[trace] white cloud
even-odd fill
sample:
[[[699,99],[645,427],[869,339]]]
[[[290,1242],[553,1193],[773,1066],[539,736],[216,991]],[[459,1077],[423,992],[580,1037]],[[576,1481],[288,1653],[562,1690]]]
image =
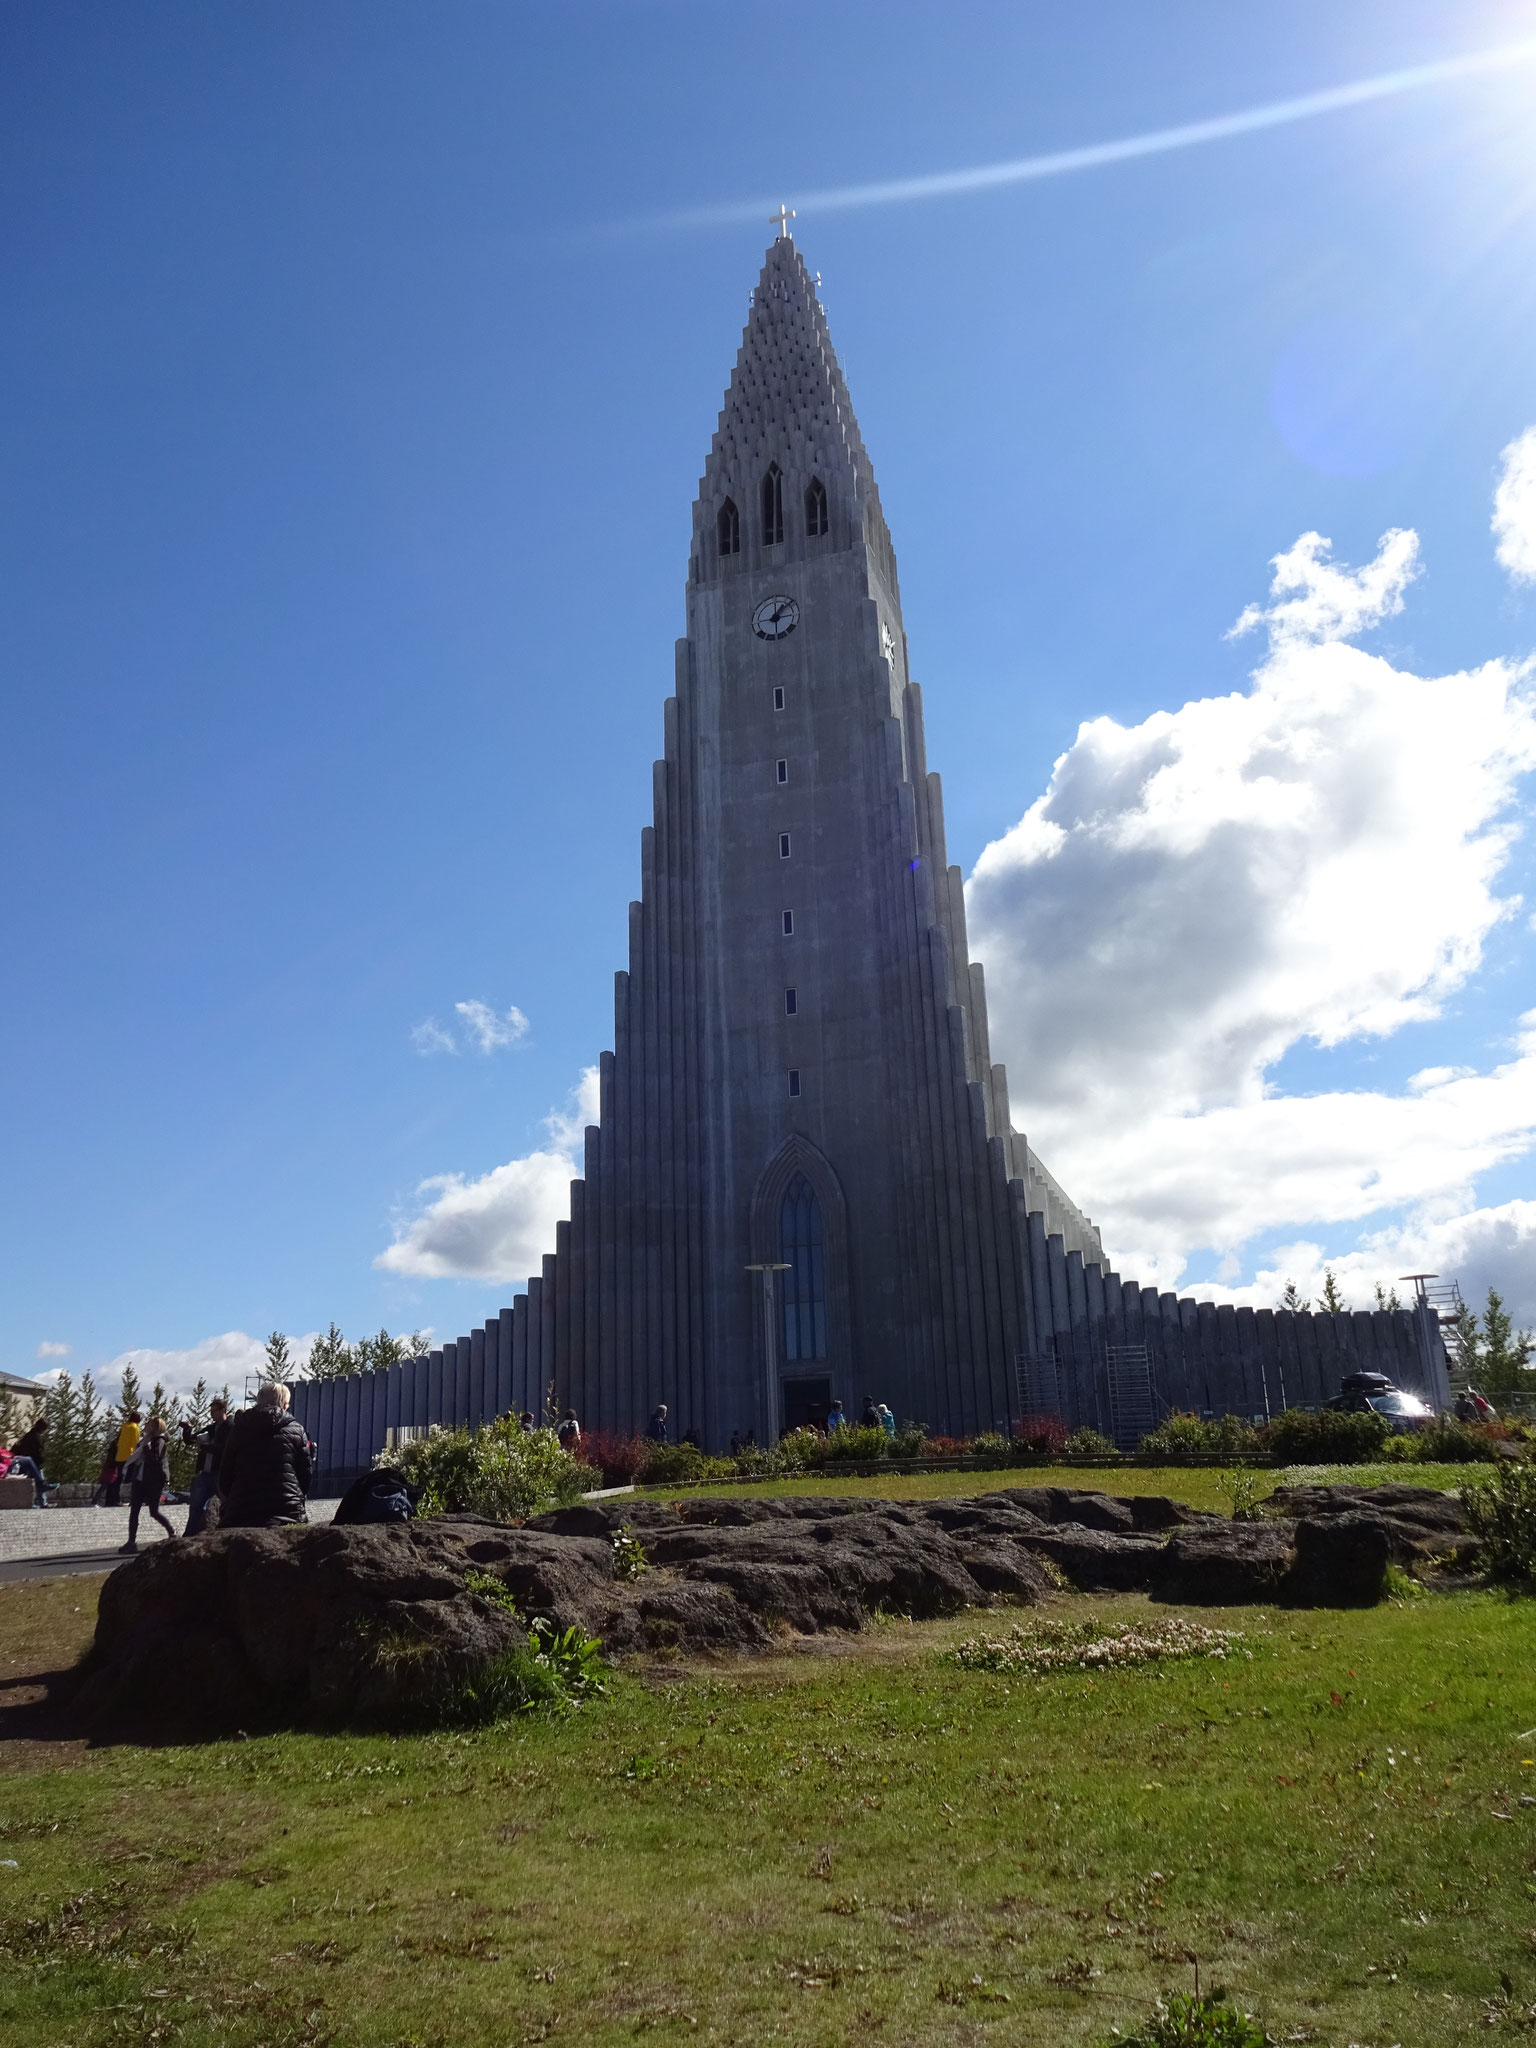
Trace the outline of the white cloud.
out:
[[[1087,722],[1018,826],[984,850],[967,888],[971,941],[987,968],[994,1048],[1011,1063],[1016,1115],[1065,1184],[1096,1217],[1120,1269],[1173,1286],[1196,1248],[1231,1256],[1262,1233],[1409,1213],[1421,1233],[1472,1213],[1475,1176],[1536,1144],[1536,1013],[1525,1019],[1515,1055],[1484,1074],[1459,1065],[1424,1069],[1401,1093],[1338,1090],[1303,1096],[1278,1092],[1270,1070],[1302,1040],[1327,1048],[1433,1017],[1480,964],[1486,935],[1520,906],[1496,887],[1516,830],[1509,813],[1522,776],[1536,764],[1536,718],[1522,665],[1499,661],[1450,677],[1422,679],[1345,639],[1397,612],[1418,560],[1415,536],[1393,531],[1361,571],[1334,564],[1312,533],[1276,559],[1270,606],[1246,611],[1238,626],[1267,625],[1270,648],[1246,692],[1195,700],[1129,729],[1108,718]]]
[[[414,1048],[421,1056],[431,1056],[444,1053],[454,1055],[458,1053],[458,1046],[451,1033],[443,1028],[435,1018],[429,1018],[411,1027],[410,1038]]]
[[[1500,474],[1495,493],[1492,523],[1498,560],[1516,582],[1536,582],[1536,427],[1528,428],[1502,451]]]
[[[502,1015],[477,998],[455,1003],[455,1012],[462,1021],[461,1034],[473,1049],[485,1055],[520,1044],[528,1035],[531,1026],[525,1014],[514,1004]],[[423,1056],[442,1054],[457,1055],[461,1049],[460,1040],[433,1016],[411,1028],[410,1037],[414,1049]]]
[[[528,1018],[513,1004],[502,1017],[481,1001],[473,999],[456,1003],[456,1011],[464,1020],[480,1052],[486,1054],[502,1048],[515,1046],[527,1036],[530,1027]]]
[[[375,1267],[398,1274],[424,1278],[469,1277],[515,1285],[540,1272],[543,1254],[554,1249],[555,1224],[569,1215],[569,1182],[580,1173],[579,1149],[586,1124],[596,1121],[598,1112],[598,1068],[586,1068],[566,1110],[553,1111],[546,1121],[550,1145],[513,1160],[470,1182],[458,1174],[436,1176],[420,1184],[418,1194],[432,1197],[420,1214],[397,1229],[395,1241],[373,1260]]]
[[[49,1358],[64,1358],[70,1354],[71,1347],[66,1343],[45,1340],[39,1344],[35,1356],[40,1359]]]
[[[264,1342],[241,1331],[233,1331],[205,1339],[185,1349],[139,1348],[122,1352],[93,1374],[97,1386],[109,1401],[117,1400],[123,1371],[131,1364],[146,1397],[158,1381],[172,1394],[186,1394],[200,1378],[205,1382],[211,1395],[227,1384],[235,1401],[243,1403],[247,1377],[258,1373],[265,1360]]]

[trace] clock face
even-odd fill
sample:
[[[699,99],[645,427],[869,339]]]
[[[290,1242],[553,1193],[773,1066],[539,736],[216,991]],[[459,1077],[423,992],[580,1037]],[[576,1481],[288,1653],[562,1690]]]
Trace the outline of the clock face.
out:
[[[781,640],[791,633],[799,622],[800,614],[798,604],[789,596],[772,596],[762,601],[752,613],[752,627],[757,636],[766,640]]]

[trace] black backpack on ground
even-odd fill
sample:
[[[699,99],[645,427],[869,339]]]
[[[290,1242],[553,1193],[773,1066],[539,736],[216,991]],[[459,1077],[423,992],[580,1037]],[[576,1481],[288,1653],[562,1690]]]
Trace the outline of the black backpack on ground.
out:
[[[336,1524],[349,1525],[403,1522],[415,1516],[415,1497],[404,1472],[398,1468],[382,1467],[362,1474],[342,1497],[333,1519]]]

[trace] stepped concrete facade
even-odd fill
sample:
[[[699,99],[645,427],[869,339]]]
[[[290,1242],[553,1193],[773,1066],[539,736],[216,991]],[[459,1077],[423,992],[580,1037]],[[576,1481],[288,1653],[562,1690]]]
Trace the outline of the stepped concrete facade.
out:
[[[1267,1382],[1254,1315],[1145,1291],[1108,1271],[1098,1232],[1012,1126],[1006,1072],[991,1059],[983,966],[969,957],[961,872],[947,863],[940,778],[927,767],[921,693],[909,670],[896,561],[873,472],[813,284],[791,237],[770,246],[693,511],[684,636],[654,772],[654,822],[641,833],[641,897],[630,905],[629,967],[616,975],[614,1049],[601,1057],[601,1110],[544,1269],[481,1331],[390,1374],[300,1390],[299,1413],[333,1442],[333,1468],[366,1463],[388,1428],[480,1420],[509,1408],[575,1407],[585,1426],[630,1431],[665,1402],[675,1433],[692,1427],[710,1448],[822,1415],[834,1397],[855,1413],[865,1393],[947,1435],[1003,1428],[1044,1403],[1076,1420],[1126,1427],[1128,1385],[1144,1372],[1151,1402],[1263,1413],[1280,1394],[1278,1347]],[[1350,1348],[1413,1384],[1435,1379],[1426,1315],[1374,1318]],[[1297,1351],[1295,1386],[1324,1391],[1323,1365],[1304,1376]]]

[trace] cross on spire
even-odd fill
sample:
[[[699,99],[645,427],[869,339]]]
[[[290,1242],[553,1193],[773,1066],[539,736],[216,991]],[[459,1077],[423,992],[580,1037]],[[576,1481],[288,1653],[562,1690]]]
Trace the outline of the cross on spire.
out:
[[[789,209],[782,203],[775,215],[770,216],[770,224],[776,225],[778,229],[777,239],[790,239],[788,221],[796,217],[795,209]]]

